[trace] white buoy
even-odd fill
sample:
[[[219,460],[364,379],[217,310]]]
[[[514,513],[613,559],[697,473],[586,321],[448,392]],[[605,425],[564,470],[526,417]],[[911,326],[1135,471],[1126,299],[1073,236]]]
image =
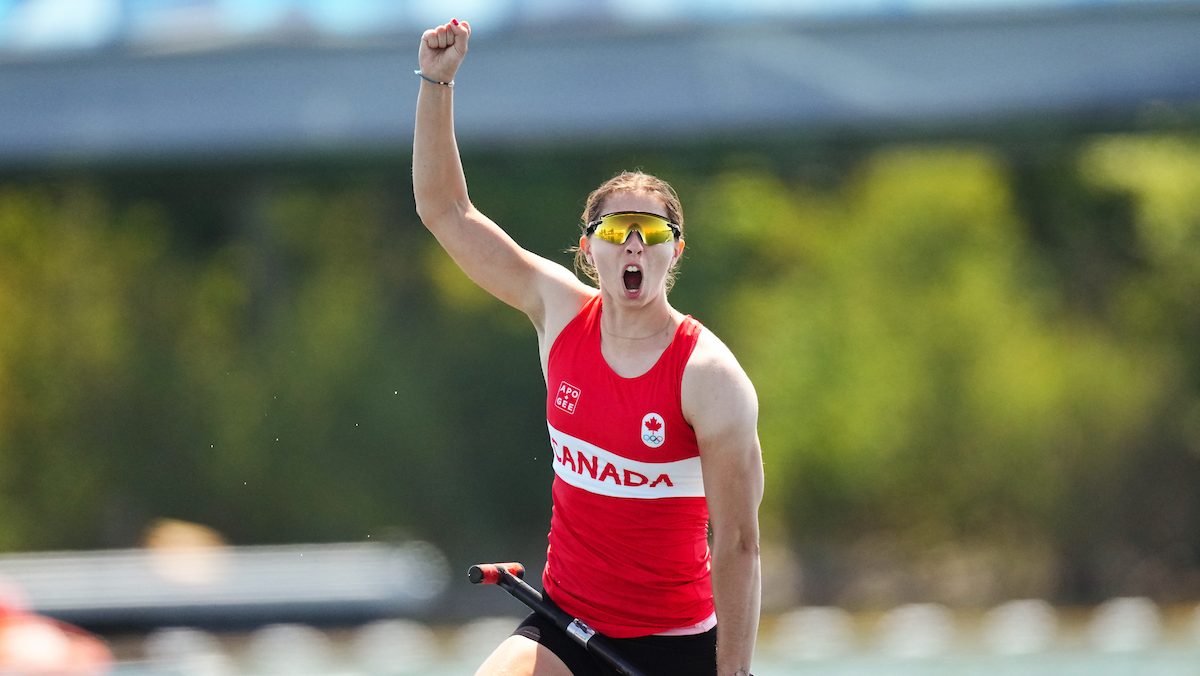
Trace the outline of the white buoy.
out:
[[[257,630],[251,634],[246,653],[250,673],[266,675],[283,675],[330,674],[333,666],[333,652],[331,640],[322,632],[312,627],[299,624],[273,624]]]
[[[1162,619],[1158,608],[1150,599],[1139,597],[1116,598],[1106,602],[1095,610],[1089,623],[1087,632],[1090,643],[1096,649],[1106,652],[1128,652],[1144,650],[1152,647],[1161,639],[1162,627]]]
[[[373,676],[384,676],[425,673],[439,660],[439,653],[436,636],[433,631],[421,623],[409,620],[392,619],[373,622],[358,629],[351,642],[350,655],[353,662]]]
[[[233,676],[237,671],[233,662],[218,639],[209,633],[193,628],[176,627],[155,630],[145,638],[142,645],[144,657],[153,672],[178,676]]]
[[[779,616],[763,646],[766,651],[785,659],[798,660],[819,660],[840,657],[852,652],[855,642],[855,632],[853,619],[847,611],[834,607],[802,607]]]
[[[1056,611],[1048,602],[1038,599],[1025,599],[1006,602],[988,611],[983,620],[982,634],[985,645],[994,653],[1010,655],[1027,654],[1045,651],[1052,646],[1058,634],[1058,619]]]
[[[879,648],[890,656],[902,658],[926,658],[945,654],[952,646],[956,632],[953,616],[945,606],[932,603],[919,603],[900,606],[886,613],[879,626]]]

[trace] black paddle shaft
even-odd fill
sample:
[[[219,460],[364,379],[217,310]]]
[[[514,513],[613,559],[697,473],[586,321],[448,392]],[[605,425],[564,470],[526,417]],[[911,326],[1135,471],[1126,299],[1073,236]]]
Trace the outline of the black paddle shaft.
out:
[[[473,583],[496,584],[504,589],[539,615],[549,620],[587,650],[601,659],[623,676],[646,676],[642,671],[622,657],[606,637],[596,632],[581,621],[545,601],[541,593],[523,581],[524,566],[518,563],[502,563],[498,564],[481,564],[470,567],[467,578]]]

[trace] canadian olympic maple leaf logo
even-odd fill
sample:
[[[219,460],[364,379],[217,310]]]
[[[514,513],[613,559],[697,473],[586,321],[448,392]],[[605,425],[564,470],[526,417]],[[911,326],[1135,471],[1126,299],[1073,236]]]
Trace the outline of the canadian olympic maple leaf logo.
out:
[[[663,445],[665,441],[665,432],[662,417],[656,413],[648,413],[643,418],[641,422],[641,436],[643,443],[652,448],[657,448]]]

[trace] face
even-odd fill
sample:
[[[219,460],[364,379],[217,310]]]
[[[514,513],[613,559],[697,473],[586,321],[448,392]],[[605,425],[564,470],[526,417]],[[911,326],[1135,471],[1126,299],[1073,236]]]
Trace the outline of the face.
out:
[[[581,238],[580,246],[596,268],[600,281],[601,290],[609,297],[636,304],[643,304],[665,293],[667,275],[682,253],[684,244],[681,239],[650,246],[645,245],[639,232],[633,231],[624,244],[615,244],[593,236]],[[600,215],[624,211],[638,211],[655,214],[667,218],[666,208],[658,197],[646,193],[620,192],[608,196],[602,204]]]

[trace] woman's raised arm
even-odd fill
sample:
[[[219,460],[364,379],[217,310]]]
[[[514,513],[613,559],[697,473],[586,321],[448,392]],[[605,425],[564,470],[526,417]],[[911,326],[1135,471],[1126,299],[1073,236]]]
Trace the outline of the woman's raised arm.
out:
[[[417,106],[413,148],[413,186],[417,212],[422,221],[457,264],[476,284],[497,298],[527,314],[539,329],[543,328],[548,305],[573,303],[587,289],[567,269],[522,248],[506,233],[471,204],[454,131],[453,106],[453,80],[466,54],[471,32],[468,22],[453,20],[423,33],[419,53],[421,83]]]

